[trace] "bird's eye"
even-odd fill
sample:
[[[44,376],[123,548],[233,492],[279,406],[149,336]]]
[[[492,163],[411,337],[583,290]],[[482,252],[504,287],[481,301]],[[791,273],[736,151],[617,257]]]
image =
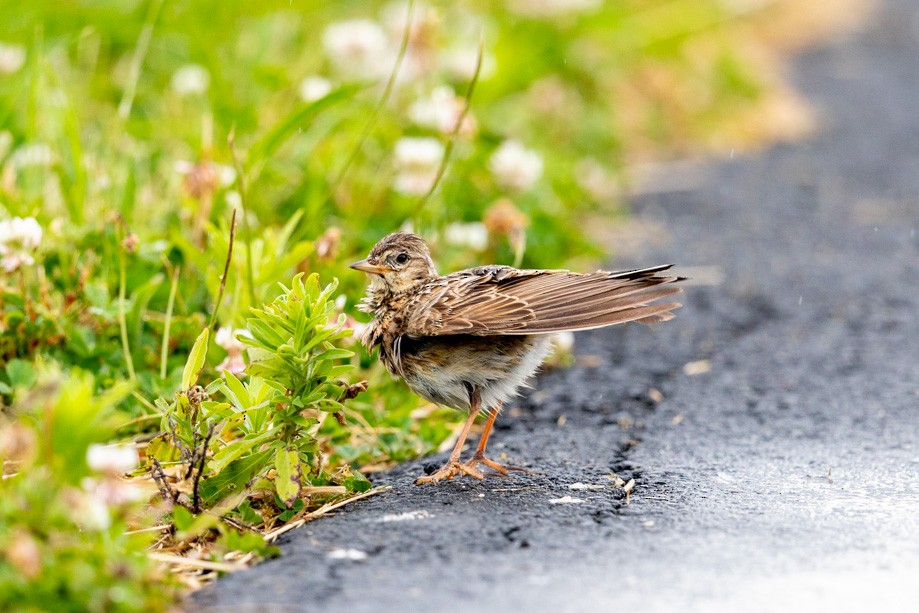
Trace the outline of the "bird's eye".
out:
[[[407,253],[403,252],[402,252],[395,259],[396,263],[400,264],[404,264],[408,261],[409,257]]]

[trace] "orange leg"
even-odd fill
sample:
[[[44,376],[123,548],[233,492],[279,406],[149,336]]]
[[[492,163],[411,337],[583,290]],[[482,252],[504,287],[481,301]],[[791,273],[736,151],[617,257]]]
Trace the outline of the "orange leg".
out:
[[[467,467],[473,468],[480,463],[506,476],[510,470],[525,472],[531,474],[528,470],[518,467],[503,465],[485,457],[485,450],[496,418],[501,406],[497,406],[494,410],[490,412],[483,432],[474,455],[466,464]]]
[[[416,479],[415,484],[436,483],[444,479],[448,480],[461,473],[480,479],[484,477],[482,473],[471,465],[463,464],[459,462],[462,449],[471,428],[479,412],[480,400],[478,392],[472,395],[469,415],[461,431],[450,457],[445,465],[433,474],[422,476]]]

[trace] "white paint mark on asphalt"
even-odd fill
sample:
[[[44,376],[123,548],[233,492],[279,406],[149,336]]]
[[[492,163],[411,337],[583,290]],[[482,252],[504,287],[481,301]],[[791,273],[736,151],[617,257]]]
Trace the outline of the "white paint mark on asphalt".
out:
[[[365,552],[357,549],[349,548],[337,548],[339,549],[334,549],[328,552],[327,556],[329,559],[357,561],[363,561],[368,558],[368,554]]]
[[[388,514],[381,517],[378,521],[382,523],[390,522],[411,521],[431,518],[434,516],[427,511],[422,509],[423,510],[414,510],[396,514]]]
[[[590,484],[579,482],[568,484],[568,488],[572,490],[603,490],[605,485],[599,484]]]
[[[584,500],[567,495],[560,498],[548,500],[550,504],[579,504],[584,502]]]

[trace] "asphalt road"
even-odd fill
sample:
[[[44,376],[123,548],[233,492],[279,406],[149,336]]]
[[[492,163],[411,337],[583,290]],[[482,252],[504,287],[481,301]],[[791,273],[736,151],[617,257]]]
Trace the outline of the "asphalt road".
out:
[[[502,415],[490,449],[537,473],[416,488],[411,480],[444,457],[427,458],[375,477],[392,490],[292,533],[282,541],[282,555],[195,594],[185,605],[189,610],[350,611],[606,611],[906,611],[919,600],[919,123],[919,3],[897,0],[884,4],[865,31],[798,58],[793,79],[822,112],[823,128],[809,140],[703,168],[700,182],[684,191],[642,196],[634,204],[637,215],[665,225],[669,240],[643,253],[642,264],[672,261],[719,272],[722,282],[690,286],[677,319],[654,330],[635,325],[579,334],[576,347],[582,365],[543,374],[515,411]],[[610,476],[636,481],[628,499]]]

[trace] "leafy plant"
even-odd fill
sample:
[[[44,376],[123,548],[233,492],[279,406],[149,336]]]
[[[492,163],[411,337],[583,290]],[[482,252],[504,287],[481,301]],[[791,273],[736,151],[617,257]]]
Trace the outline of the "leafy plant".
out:
[[[151,469],[165,498],[195,513],[232,499],[236,508],[247,497],[267,491],[274,493],[280,509],[290,509],[311,488],[333,484],[342,485],[342,492],[368,490],[370,482],[343,466],[330,474],[318,432],[329,414],[343,423],[344,403],[366,389],[366,382],[350,385],[342,378],[353,370],[351,351],[337,347],[336,343],[352,333],[343,327],[344,315],[334,318],[336,307],[331,298],[337,283],[321,288],[316,274],[295,276],[290,288],[282,286],[282,294],[262,309],[253,309],[244,334],[238,338],[250,346],[249,379],[245,383],[229,372],[205,388],[195,385],[204,362],[208,340],[208,330],[203,331],[190,355],[183,378],[183,389],[171,404],[161,400],[156,404],[164,413],[162,428],[167,433],[155,440],[148,451],[152,458]],[[162,465],[177,462],[183,469],[181,478],[191,489],[185,492],[170,485]]]

